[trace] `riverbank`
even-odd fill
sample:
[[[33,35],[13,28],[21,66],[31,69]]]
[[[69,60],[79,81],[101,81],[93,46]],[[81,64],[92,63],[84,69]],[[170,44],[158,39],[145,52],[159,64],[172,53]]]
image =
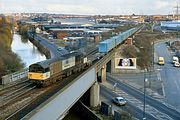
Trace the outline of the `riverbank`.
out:
[[[51,58],[51,56],[50,52],[46,47],[41,44],[39,39],[37,38],[33,38],[30,36],[29,35],[29,39],[32,44],[33,42],[33,46],[34,44],[38,49],[40,51],[45,55],[47,59]]]
[[[0,46],[1,44],[0,51],[0,81],[2,76],[7,74],[12,73],[19,70],[23,68],[24,65],[23,64],[20,59],[16,54],[12,52],[11,47],[13,33],[12,31],[12,27],[11,27],[13,23],[10,23],[8,18],[4,16],[1,16],[0,19]]]

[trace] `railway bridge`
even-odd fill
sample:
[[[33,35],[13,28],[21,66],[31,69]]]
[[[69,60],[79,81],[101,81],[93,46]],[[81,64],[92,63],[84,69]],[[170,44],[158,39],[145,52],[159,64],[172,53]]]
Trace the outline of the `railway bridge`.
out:
[[[103,82],[106,80],[106,64],[111,61],[111,72],[115,68],[114,64],[115,60],[115,53],[117,52],[117,48],[126,40],[130,37],[132,37],[135,33],[139,31],[141,29],[136,29],[135,31],[124,38],[123,39],[118,45],[107,53],[92,66],[84,72],[69,84],[44,103],[24,117],[23,119],[40,120],[40,119],[47,120],[60,119],[64,118],[64,117],[72,106],[89,90],[90,94],[89,96],[90,102],[90,107],[94,107],[98,106],[100,102],[99,99],[100,88],[98,82],[97,76],[99,75],[101,79],[100,81]]]
[[[111,63],[111,70],[109,71],[113,71],[115,68],[115,64],[114,66],[115,60],[115,55],[119,47],[125,41],[129,38],[134,36],[137,32],[139,32],[141,27],[137,28],[136,28],[131,31],[128,30],[124,32],[127,34],[127,35],[120,39],[122,40],[120,41],[117,40],[121,38],[117,36],[111,38],[111,41],[117,41],[115,46],[106,52],[106,54],[101,58],[97,61],[89,68],[76,78],[70,83],[45,102],[28,114],[21,119],[39,120],[43,119],[44,120],[51,120],[60,119],[64,118],[67,113],[74,104],[88,91],[89,93],[88,99],[90,100],[90,105],[91,107],[95,107],[99,105],[100,104],[99,97],[100,92],[100,88],[98,83],[106,81],[106,67],[107,63]],[[32,37],[45,48],[49,49],[51,57],[57,57],[55,56],[61,55],[68,54],[67,51],[57,51],[57,47],[53,45],[48,43],[44,38],[38,35]],[[102,76],[100,77],[100,81],[97,77],[98,76]]]

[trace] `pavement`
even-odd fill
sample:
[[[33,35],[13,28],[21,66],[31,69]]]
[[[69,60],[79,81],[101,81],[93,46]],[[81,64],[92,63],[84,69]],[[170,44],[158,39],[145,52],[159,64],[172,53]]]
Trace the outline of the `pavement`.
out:
[[[143,87],[144,83],[143,85],[141,81],[141,84],[137,84],[139,83],[139,79],[135,80],[137,79],[133,79],[133,81],[129,80],[126,79],[126,80],[121,79],[121,77],[113,75],[114,74],[107,73],[107,74],[116,79],[120,80],[120,81],[125,83],[143,92],[144,90],[144,85]],[[158,100],[163,101],[164,101],[164,96],[159,94],[158,92],[153,90],[149,88],[146,88],[146,91],[148,95]],[[106,82],[102,84],[105,84],[105,86],[109,86],[109,88],[113,89],[111,85],[109,83]],[[159,87],[161,87],[160,85]]]
[[[138,110],[138,113],[134,114],[135,116],[133,116],[141,119],[143,114],[143,101],[142,101],[123,91],[118,87],[115,87],[114,89],[114,85],[110,82],[105,82],[101,84],[105,87],[100,88],[102,89],[101,93],[107,97],[108,97],[108,93],[110,98],[117,96],[117,95],[125,98],[126,99],[128,104],[124,107],[128,110],[131,110],[127,112],[132,112],[131,115],[132,113],[133,115],[133,113]],[[145,106],[146,112],[147,114],[146,115],[147,119],[151,120],[153,119],[162,120],[166,119],[167,120],[172,120],[172,118],[162,112],[158,110],[154,107],[149,105],[150,104],[146,104],[146,108]],[[114,76],[110,76],[113,78],[117,79],[119,79]],[[115,107],[114,109],[116,109]],[[133,112],[131,111],[135,111]],[[112,92],[109,92],[110,91]]]

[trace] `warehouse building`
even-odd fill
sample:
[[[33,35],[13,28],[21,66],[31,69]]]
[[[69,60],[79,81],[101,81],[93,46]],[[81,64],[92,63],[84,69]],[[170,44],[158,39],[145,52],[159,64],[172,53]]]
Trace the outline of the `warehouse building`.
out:
[[[164,30],[177,30],[175,31],[180,30],[180,21],[164,21],[162,22],[161,23],[161,29]]]

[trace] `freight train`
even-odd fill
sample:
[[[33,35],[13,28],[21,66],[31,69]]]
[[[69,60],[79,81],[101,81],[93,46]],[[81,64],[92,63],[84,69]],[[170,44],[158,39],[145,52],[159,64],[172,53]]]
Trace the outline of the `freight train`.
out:
[[[99,43],[99,52],[102,53],[108,53],[110,51],[125,40],[126,39],[129,37],[141,28],[142,27],[135,27],[137,28],[133,28],[121,33],[120,34],[109,39],[103,41]]]
[[[45,60],[40,62],[35,63],[29,66],[28,79],[34,83],[39,87],[44,87],[54,83],[57,81],[59,81],[66,77],[71,75],[71,74],[79,72],[87,68],[91,65],[91,63],[82,53],[78,52],[74,52],[67,55],[62,56],[50,59]]]
[[[92,63],[92,62],[96,61],[100,59],[107,53],[113,49],[115,47],[121,43],[135,32],[141,28],[139,27],[135,28],[133,28],[118,35],[113,37],[110,39],[100,42],[98,46],[99,48],[99,54],[92,59],[94,60],[88,60],[87,57],[80,52],[75,52],[65,55],[61,56],[35,63],[29,66],[29,70],[28,75],[29,80],[36,84],[38,86],[44,87],[61,80],[65,77],[70,76],[71,74],[79,72],[89,67]]]

